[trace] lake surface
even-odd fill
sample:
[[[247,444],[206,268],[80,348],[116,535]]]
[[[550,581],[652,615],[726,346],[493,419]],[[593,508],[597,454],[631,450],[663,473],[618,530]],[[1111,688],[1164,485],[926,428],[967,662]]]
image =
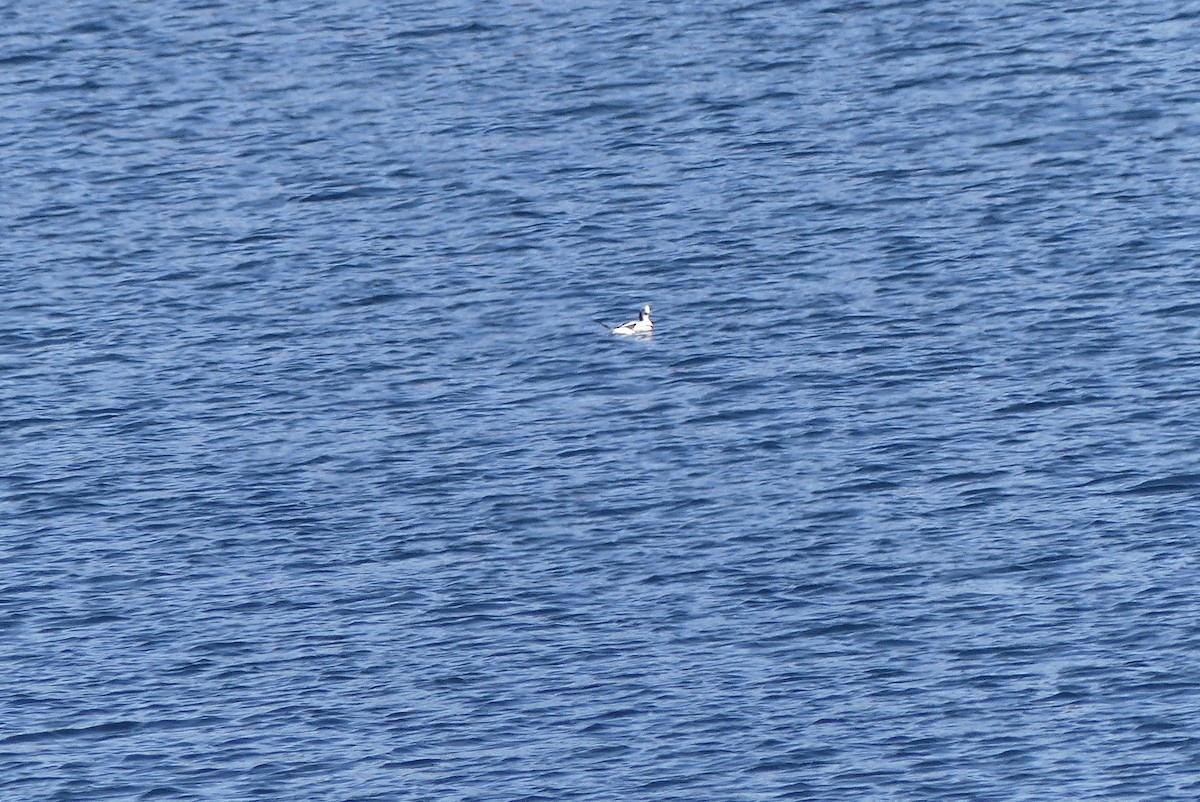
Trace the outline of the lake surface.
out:
[[[15,2],[0,12],[0,797],[16,800],[638,800],[1194,800],[1200,793],[1200,12],[1187,2],[862,2],[653,3],[123,2]],[[656,310],[652,338],[614,338],[596,324],[627,321],[647,302]]]

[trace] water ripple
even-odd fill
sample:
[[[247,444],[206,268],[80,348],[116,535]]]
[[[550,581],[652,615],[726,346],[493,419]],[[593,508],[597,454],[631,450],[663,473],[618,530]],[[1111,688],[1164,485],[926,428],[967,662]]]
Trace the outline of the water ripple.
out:
[[[0,628],[11,646],[1,659],[0,794],[25,799],[1170,799],[1196,797],[1196,486],[1195,177],[1194,13],[1133,4],[764,3],[729,8],[536,7],[282,2],[259,7],[13,4],[0,11],[0,164],[6,177],[0,240]],[[592,321],[625,319],[649,301],[657,312],[653,339],[613,339]]]

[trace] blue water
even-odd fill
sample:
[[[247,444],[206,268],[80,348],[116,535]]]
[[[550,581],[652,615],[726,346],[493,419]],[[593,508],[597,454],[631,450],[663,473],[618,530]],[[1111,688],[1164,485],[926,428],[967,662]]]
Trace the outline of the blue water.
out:
[[[1185,2],[907,2],[419,3],[316,0],[263,3],[14,0],[0,12],[0,800],[901,800],[1194,799],[1200,796],[1200,67],[1200,14]],[[645,302],[656,309],[652,338],[615,338],[594,323],[629,320]]]

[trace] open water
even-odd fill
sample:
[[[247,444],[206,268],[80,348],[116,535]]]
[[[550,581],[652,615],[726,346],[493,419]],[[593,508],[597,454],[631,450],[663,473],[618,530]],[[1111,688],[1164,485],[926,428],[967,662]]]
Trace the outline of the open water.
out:
[[[1200,790],[1200,15],[1190,2],[961,0],[760,2],[8,1],[0,11],[0,792],[2,800],[501,800],[1196,800]],[[652,338],[612,338],[593,321],[623,322],[649,301],[656,311]]]

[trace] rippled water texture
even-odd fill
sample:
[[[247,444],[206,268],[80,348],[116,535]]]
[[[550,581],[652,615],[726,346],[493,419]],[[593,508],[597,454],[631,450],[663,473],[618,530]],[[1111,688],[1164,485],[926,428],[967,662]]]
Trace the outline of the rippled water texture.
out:
[[[1192,4],[1161,2],[386,3],[363,0],[263,3],[12,2],[0,11],[0,798],[16,800],[899,800],[1196,799],[1200,794],[1197,402],[1200,397],[1200,19]],[[613,338],[596,324],[628,321],[645,302],[656,310],[652,338]]]

